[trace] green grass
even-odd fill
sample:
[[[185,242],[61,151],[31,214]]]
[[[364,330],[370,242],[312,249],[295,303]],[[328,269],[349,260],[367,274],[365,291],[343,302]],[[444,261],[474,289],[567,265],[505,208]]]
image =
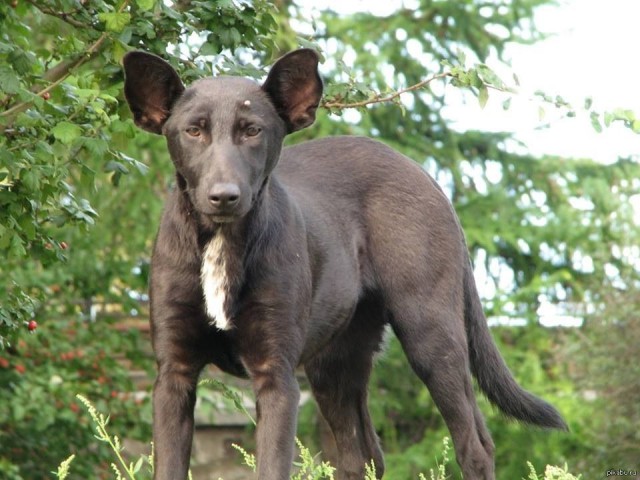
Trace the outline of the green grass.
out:
[[[151,455],[142,455],[134,462],[127,462],[124,457],[124,449],[118,436],[110,434],[108,430],[109,416],[98,411],[88,399],[81,395],[76,396],[85,407],[92,420],[96,439],[107,444],[113,453],[114,459],[110,464],[115,480],[140,480],[150,478],[153,473],[153,444]],[[322,461],[300,442],[296,439],[299,454],[294,464],[294,471],[290,480],[334,480],[335,469],[327,462]],[[541,476],[536,472],[532,464],[528,463],[530,473],[526,480],[580,480],[580,475],[576,476],[568,472],[566,464],[563,468],[548,465]],[[417,480],[446,480],[450,479],[444,466],[448,463],[451,448],[449,438],[445,437],[443,441],[441,459],[436,470],[431,469],[428,476],[420,474]],[[71,472],[75,455],[71,455],[59,465],[56,471],[52,472],[57,480],[64,480]],[[248,469],[255,471],[256,467],[256,460],[254,455],[248,452],[240,446],[234,445]],[[242,404],[236,396],[237,394],[222,384],[215,384],[216,388],[221,390],[243,410]],[[375,467],[372,463],[366,466],[366,472],[364,480],[376,480]]]

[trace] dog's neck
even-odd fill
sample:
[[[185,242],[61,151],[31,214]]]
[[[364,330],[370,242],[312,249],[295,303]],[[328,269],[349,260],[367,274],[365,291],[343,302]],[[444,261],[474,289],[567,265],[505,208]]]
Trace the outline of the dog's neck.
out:
[[[221,330],[228,330],[233,328],[234,307],[244,284],[251,266],[260,259],[280,225],[280,216],[277,210],[278,197],[282,197],[284,193],[275,179],[267,179],[254,199],[253,208],[241,219],[228,223],[218,223],[196,211],[189,198],[185,184],[179,180],[178,187],[181,191],[181,203],[196,228],[201,254],[201,283],[203,291],[204,310],[209,319],[209,323]]]
[[[204,248],[201,267],[201,283],[203,291],[204,309],[209,319],[209,323],[215,326],[220,330],[227,330],[231,328],[232,307],[235,295],[241,282],[243,269],[237,267],[238,259],[233,250],[233,246],[222,232],[217,232],[209,241]]]

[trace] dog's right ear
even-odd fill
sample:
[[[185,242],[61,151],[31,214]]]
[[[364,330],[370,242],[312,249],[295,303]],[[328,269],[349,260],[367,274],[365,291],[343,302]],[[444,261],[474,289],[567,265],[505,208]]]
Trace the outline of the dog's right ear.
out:
[[[135,121],[136,125],[150,132],[160,134],[162,131],[162,127],[169,116],[174,103],[184,90],[184,86],[175,70],[165,61],[159,57],[145,52],[131,52],[126,54],[123,60],[125,75],[124,93]]]
[[[280,59],[273,65],[262,88],[270,97],[280,116],[285,122],[289,133],[307,127],[315,121],[316,113],[322,95],[323,85],[317,70],[320,56],[313,50],[304,48],[291,52]]]

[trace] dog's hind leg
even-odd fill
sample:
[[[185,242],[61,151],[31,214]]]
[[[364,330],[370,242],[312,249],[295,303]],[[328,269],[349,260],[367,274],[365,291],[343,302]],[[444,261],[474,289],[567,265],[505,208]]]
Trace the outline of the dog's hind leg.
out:
[[[372,460],[376,470],[377,478],[381,478],[384,471],[383,457],[376,434],[371,421],[367,405],[367,386],[372,366],[373,355],[380,346],[384,327],[380,308],[371,308],[372,304],[361,303],[357,309],[349,327],[323,351],[304,366],[314,395],[322,413],[330,427],[336,443],[338,457],[337,480],[362,480],[365,475],[365,464],[370,464]]]
[[[469,365],[466,337],[462,317],[463,313],[456,294],[450,291],[446,295],[438,295],[438,285],[432,285],[432,290],[428,293],[424,290],[419,296],[409,291],[398,294],[391,299],[391,323],[415,372],[428,388],[435,403],[443,416],[452,437],[457,460],[465,479],[494,480],[493,443],[475,399]]]

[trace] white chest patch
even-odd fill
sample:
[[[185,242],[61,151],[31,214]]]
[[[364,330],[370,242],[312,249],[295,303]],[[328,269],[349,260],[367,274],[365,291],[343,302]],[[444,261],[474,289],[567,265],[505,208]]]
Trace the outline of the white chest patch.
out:
[[[226,314],[225,305],[229,291],[230,285],[225,256],[225,241],[223,235],[216,235],[209,242],[204,251],[201,269],[201,280],[204,296],[205,310],[210,319],[210,324],[215,326],[221,330],[227,330],[231,328],[231,324]]]

